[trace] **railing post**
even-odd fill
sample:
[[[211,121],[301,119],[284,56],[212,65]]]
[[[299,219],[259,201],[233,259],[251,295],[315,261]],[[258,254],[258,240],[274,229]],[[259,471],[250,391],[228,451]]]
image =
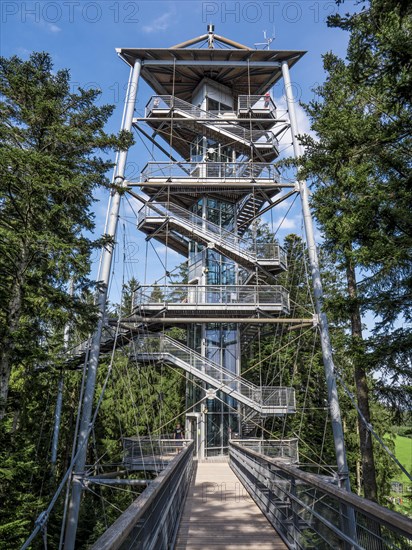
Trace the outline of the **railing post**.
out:
[[[291,514],[292,518],[292,525],[291,534],[293,539],[294,547],[299,548],[300,537],[299,518],[298,514],[296,512],[296,508],[297,504],[293,498],[290,501]],[[296,496],[296,481],[294,477],[291,477],[291,487],[290,491],[292,496]]]

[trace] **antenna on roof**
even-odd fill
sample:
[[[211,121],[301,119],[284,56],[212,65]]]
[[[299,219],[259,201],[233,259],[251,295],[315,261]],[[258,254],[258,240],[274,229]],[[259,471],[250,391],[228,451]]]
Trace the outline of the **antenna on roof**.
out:
[[[208,47],[209,49],[213,49],[214,47],[214,26],[213,24],[209,24],[207,29],[208,31]]]
[[[272,36],[270,37],[267,36],[267,32],[265,29],[263,32],[265,42],[259,43],[255,43],[254,45],[258,50],[257,46],[265,46],[261,49],[265,49],[269,50],[270,48],[270,44],[274,41],[275,37],[275,28],[273,25],[273,29]]]

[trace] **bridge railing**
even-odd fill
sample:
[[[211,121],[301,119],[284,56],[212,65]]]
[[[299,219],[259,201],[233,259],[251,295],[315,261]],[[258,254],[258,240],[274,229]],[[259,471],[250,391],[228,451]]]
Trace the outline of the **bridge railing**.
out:
[[[265,456],[231,441],[229,446],[230,464],[251,496],[289,547],[298,550],[315,549],[393,550],[404,550],[412,548],[412,522],[408,518],[338,487],[334,478],[307,473],[290,464]],[[349,514],[345,516],[347,510],[354,510],[356,525],[354,530],[350,528]]]
[[[249,438],[245,439],[236,439],[235,442],[236,443],[244,448],[251,450],[264,455],[270,458],[285,461],[288,463],[295,463],[299,462],[298,443],[298,439],[295,438],[291,439],[281,439],[277,440],[273,439],[269,440],[264,440],[256,438]]]
[[[124,454],[123,463],[127,469],[134,470],[155,470],[160,471],[166,467],[181,449],[183,447],[187,447],[193,440],[180,439],[178,440],[174,438],[174,434],[158,437],[141,436],[127,437],[123,438],[123,444]]]
[[[93,545],[91,550],[113,550],[131,548],[138,548],[144,550],[153,550],[161,548],[173,548],[187,491],[193,474],[193,453],[194,445],[192,441],[178,453],[162,472],[158,475],[142,493]]]

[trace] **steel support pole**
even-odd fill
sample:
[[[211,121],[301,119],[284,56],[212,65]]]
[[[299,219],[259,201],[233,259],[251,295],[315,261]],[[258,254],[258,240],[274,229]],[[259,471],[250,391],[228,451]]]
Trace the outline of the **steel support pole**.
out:
[[[349,479],[343,430],[334,369],[334,365],[330,340],[327,318],[323,310],[323,292],[313,226],[313,221],[309,205],[309,195],[307,185],[305,181],[298,182],[301,199],[307,245],[314,292],[316,311],[318,316],[323,360],[326,378],[329,404],[340,486],[350,491]],[[302,149],[297,137],[298,131],[295,108],[295,103],[288,65],[287,61],[282,61],[282,71],[289,114],[294,154],[295,158],[299,158],[302,154]]]
[[[57,459],[58,445],[59,436],[61,421],[62,404],[63,400],[64,377],[64,373],[62,370],[58,383],[58,391],[56,401],[52,444],[51,455],[51,464],[53,473],[54,475],[54,470]],[[64,328],[63,341],[64,352],[67,353],[70,335],[70,325],[68,322]],[[70,296],[73,296],[74,288],[74,283],[71,278],[69,285],[69,292]]]
[[[116,236],[121,198],[122,194],[114,189],[112,195],[106,235],[113,240],[103,248],[100,271],[98,278],[99,286],[99,291],[97,304],[99,317],[95,332],[92,338],[83,403],[79,435],[77,447],[79,453],[74,469],[72,483],[72,491],[67,521],[64,545],[64,550],[74,550],[83,484],[83,478],[87,452],[87,444],[90,431],[90,424],[92,417],[92,409],[100,350],[100,344],[104,322],[108,289]],[[121,129],[131,131],[139,78],[141,69],[141,60],[136,60],[133,68],[130,82],[125,99],[126,107]],[[125,187],[125,169],[127,158],[127,151],[121,151],[118,156],[118,161],[113,180],[116,187]]]
[[[53,471],[55,467],[57,459],[58,444],[60,428],[63,394],[64,380],[64,376],[61,372],[58,384],[58,392],[56,402],[53,435],[51,457],[51,464]]]

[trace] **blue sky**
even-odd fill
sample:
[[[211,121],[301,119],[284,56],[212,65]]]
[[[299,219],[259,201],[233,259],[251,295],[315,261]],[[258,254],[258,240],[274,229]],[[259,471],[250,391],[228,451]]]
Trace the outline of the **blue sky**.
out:
[[[249,46],[263,41],[263,30],[274,39],[270,49],[289,50],[293,49],[309,51],[292,70],[292,79],[301,100],[308,101],[314,97],[312,88],[324,80],[321,55],[330,50],[341,56],[345,55],[348,35],[342,31],[326,28],[326,16],[339,10],[343,12],[353,9],[353,2],[347,2],[340,8],[332,1],[240,1],[234,2],[162,1],[123,1],[119,0],[93,1],[81,0],[33,1],[1,0],[0,52],[4,56],[17,55],[25,60],[32,51],[48,51],[52,56],[56,68],[70,68],[73,88],[90,86],[102,89],[102,103],[115,103],[116,109],[107,129],[115,133],[119,128],[122,112],[125,86],[128,78],[128,67],[116,56],[115,47],[166,47],[205,33],[208,22],[214,23],[216,32]],[[144,240],[134,229],[133,214],[129,206],[125,205],[121,234],[125,225],[125,241],[129,260],[125,275],[126,280],[132,274],[143,282]],[[95,206],[96,222],[96,233],[102,233],[108,193],[98,192]],[[133,169],[142,168],[148,159],[147,151],[139,143],[129,156]],[[138,109],[142,109],[150,95],[150,89],[142,83],[139,90]],[[299,114],[300,132],[309,131],[308,122],[300,109]],[[279,105],[282,101],[282,87],[277,84],[272,93]],[[285,230],[300,232],[293,219]],[[170,256],[164,259],[170,263],[180,259]],[[152,274],[157,277],[163,269],[156,268]],[[157,248],[158,254],[165,254],[164,250]],[[117,259],[123,254],[119,248]],[[283,217],[281,210],[276,214]]]

